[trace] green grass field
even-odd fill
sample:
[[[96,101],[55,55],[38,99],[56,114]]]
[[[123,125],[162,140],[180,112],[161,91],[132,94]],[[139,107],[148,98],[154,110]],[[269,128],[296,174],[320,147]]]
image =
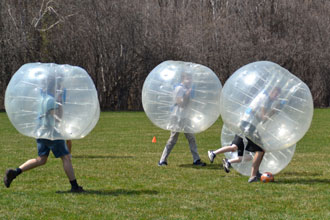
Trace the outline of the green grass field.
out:
[[[196,135],[199,153],[202,159],[209,164],[205,167],[196,168],[192,166],[192,158],[186,139],[181,135],[169,158],[167,167],[158,167],[157,163],[170,133],[154,126],[143,112],[103,112],[96,127],[86,138],[73,141],[73,163],[78,181],[85,189],[87,193],[79,194],[68,193],[70,186],[62,168],[62,162],[51,155],[46,165],[24,173],[15,179],[8,190],[1,182],[0,193],[0,219],[330,219],[330,109],[316,109],[311,128],[302,140],[297,143],[296,152],[290,164],[280,173],[276,175],[274,183],[247,183],[248,177],[241,175],[235,171],[226,174],[220,166],[222,156],[218,156],[211,166],[208,160],[207,150],[220,147],[220,135],[222,124],[220,119],[208,130]],[[5,113],[0,113],[0,153],[1,179],[7,168],[15,168],[28,159],[36,157],[37,153],[35,140],[18,133],[8,120]],[[154,135],[157,139],[157,143],[151,143]]]

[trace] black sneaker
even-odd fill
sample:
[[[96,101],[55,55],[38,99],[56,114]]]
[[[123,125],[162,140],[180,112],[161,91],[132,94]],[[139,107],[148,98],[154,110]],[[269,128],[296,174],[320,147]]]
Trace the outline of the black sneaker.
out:
[[[230,171],[231,163],[229,162],[227,158],[226,158],[224,159],[223,160],[223,167],[226,173],[229,173]]]
[[[83,188],[84,187],[79,186],[75,188],[72,187],[70,191],[74,193],[80,193],[85,192]]]
[[[213,163],[214,160],[216,156],[216,154],[212,153],[214,152],[210,150],[209,152],[208,150],[208,156],[211,163]]]
[[[194,166],[206,166],[206,163],[202,162],[199,158],[199,160],[197,160],[194,162],[193,163]]]
[[[16,176],[16,171],[12,169],[8,169],[5,174],[4,179],[4,183],[7,188],[9,188],[11,183],[16,177],[17,175]]]
[[[168,165],[166,161],[160,162],[159,160],[158,165],[159,166],[167,166]]]
[[[256,175],[256,176],[260,181],[260,179],[262,175],[259,171],[258,171]]]
[[[255,177],[250,177],[248,181],[248,183],[258,182],[259,180],[257,176],[253,176]]]

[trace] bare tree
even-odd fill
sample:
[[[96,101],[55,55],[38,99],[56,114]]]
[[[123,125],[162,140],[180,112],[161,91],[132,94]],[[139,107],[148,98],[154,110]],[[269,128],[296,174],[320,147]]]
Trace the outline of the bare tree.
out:
[[[85,0],[81,1],[69,0],[1,0],[0,8],[0,93],[4,94],[11,77],[21,65],[30,62],[48,62],[63,63],[80,66],[87,70],[96,85],[103,110],[142,110],[141,92],[144,79],[153,68],[164,60],[183,60],[203,64],[215,71],[223,84],[230,75],[241,66],[257,60],[269,60],[281,65],[300,78],[311,88],[315,106],[322,107],[330,107],[330,77],[329,73],[330,43],[328,39],[330,32],[330,2],[325,0],[312,1],[266,0],[247,1],[233,0],[202,0],[198,1],[188,0]],[[0,109],[4,109],[3,95],[0,98]]]

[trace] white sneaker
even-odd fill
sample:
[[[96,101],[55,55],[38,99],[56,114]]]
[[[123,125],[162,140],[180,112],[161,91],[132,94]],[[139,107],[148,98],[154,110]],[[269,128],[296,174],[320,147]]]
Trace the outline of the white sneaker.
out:
[[[211,163],[213,163],[214,159],[216,156],[216,154],[212,153],[214,152],[210,150],[209,152],[208,150],[208,156]]]
[[[229,173],[230,171],[231,163],[229,162],[227,158],[226,158],[224,159],[223,160],[223,167],[226,173]]]

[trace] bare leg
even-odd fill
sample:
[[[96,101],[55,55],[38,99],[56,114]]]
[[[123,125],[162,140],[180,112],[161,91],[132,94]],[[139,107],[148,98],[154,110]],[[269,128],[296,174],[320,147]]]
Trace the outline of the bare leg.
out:
[[[76,179],[75,176],[72,164],[71,159],[69,154],[66,155],[61,157],[63,163],[63,167],[66,174],[70,181],[72,181]]]
[[[27,171],[36,167],[46,164],[48,157],[49,156],[38,156],[37,158],[33,159],[31,159],[27,161],[19,167],[22,171],[22,172]]]
[[[260,165],[264,155],[264,152],[260,151],[257,151],[254,157],[252,165],[251,173],[251,177],[255,177],[257,174],[257,173],[259,170]]]
[[[218,154],[228,152],[232,152],[237,151],[238,147],[234,144],[233,145],[227,146],[225,146],[214,151],[213,152],[214,154]]]
[[[68,149],[71,155],[72,145],[72,141],[71,140],[67,140],[66,142]]]
[[[229,161],[227,162],[234,163],[240,163],[242,161],[242,157],[240,156],[237,157],[232,159],[227,160]]]

